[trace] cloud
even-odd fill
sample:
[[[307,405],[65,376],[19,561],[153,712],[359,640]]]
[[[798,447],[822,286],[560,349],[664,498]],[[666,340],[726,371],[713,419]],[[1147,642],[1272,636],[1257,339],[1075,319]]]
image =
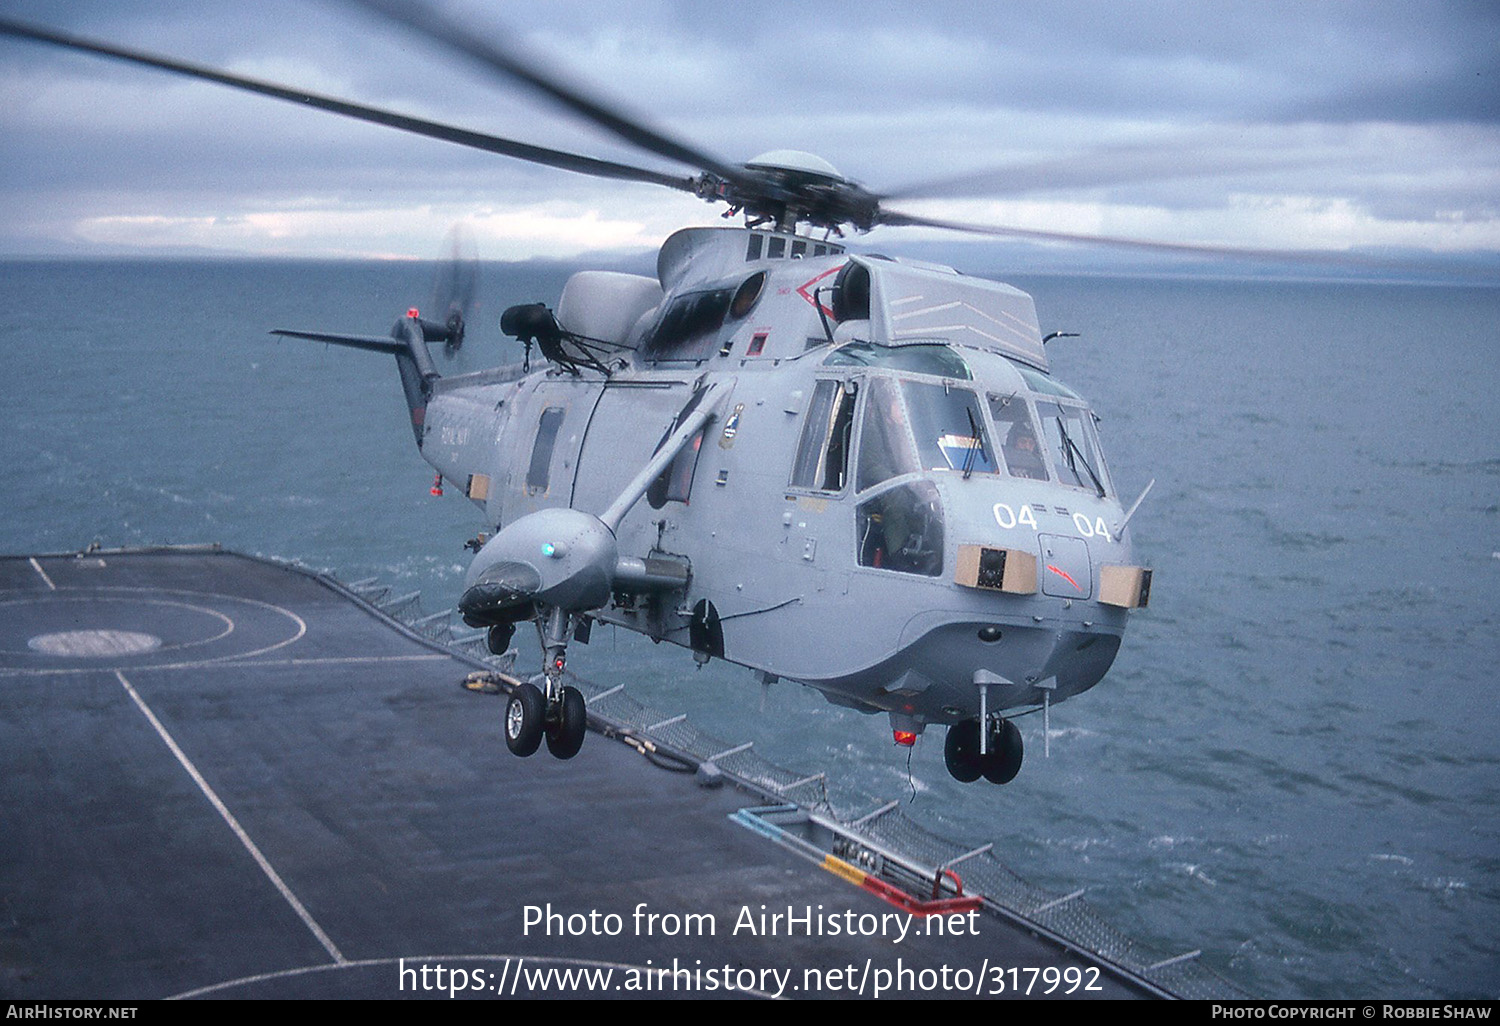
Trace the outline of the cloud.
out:
[[[1350,245],[1407,244],[1441,249],[1493,247],[1500,146],[1500,10],[1488,3],[1116,3],[980,4],[768,0],[750,7],[653,0],[513,2],[501,8],[470,2],[445,4],[478,33],[519,42],[545,69],[730,162],[776,147],[812,150],[873,189],[958,177],[970,184],[922,208],[955,220],[977,209],[1077,232],[1084,223],[1123,226],[1159,237],[1290,248],[1319,237]],[[253,252],[298,242],[314,255],[400,252],[427,257],[451,220],[494,210],[490,243],[507,252],[555,255],[655,242],[678,219],[714,221],[713,209],[648,186],[601,183],[51,48],[0,41],[0,126],[14,159],[0,171],[0,187],[20,214],[0,230],[0,253],[111,245],[149,252],[174,245]],[[17,17],[543,145],[673,171],[680,169],[560,110],[556,105],[352,8],[272,0],[253,9],[215,8],[171,0],[56,5],[12,0],[0,12]],[[978,190],[974,171],[1007,168]]]

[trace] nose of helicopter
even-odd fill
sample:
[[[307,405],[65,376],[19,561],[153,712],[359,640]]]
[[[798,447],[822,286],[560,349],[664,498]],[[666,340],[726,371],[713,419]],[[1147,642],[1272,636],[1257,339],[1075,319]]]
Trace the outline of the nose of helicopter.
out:
[[[903,627],[899,648],[904,666],[896,676],[918,669],[938,689],[920,704],[948,719],[974,715],[978,683],[989,683],[992,710],[1056,701],[1081,693],[1104,677],[1119,650],[1129,608],[1145,604],[1150,572],[1134,566],[1128,533],[1114,529],[1124,517],[1119,502],[1087,492],[1021,486],[1016,481],[940,480],[951,571],[946,609],[931,608],[914,614]]]

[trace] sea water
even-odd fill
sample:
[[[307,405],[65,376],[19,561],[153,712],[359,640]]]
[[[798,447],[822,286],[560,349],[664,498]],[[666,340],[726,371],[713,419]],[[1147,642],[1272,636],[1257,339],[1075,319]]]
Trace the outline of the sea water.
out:
[[[715,662],[700,670],[685,651],[605,628],[570,652],[570,665],[596,681],[624,681],[637,696],[799,771],[828,773],[835,797],[852,802],[894,798],[935,833],[995,849],[1020,876],[1061,893],[1077,890],[1111,924],[1168,955],[1191,951],[1246,991],[1266,997],[1500,996],[1500,721],[1496,701],[1500,596],[1500,289],[1383,284],[1038,277],[1003,268],[994,274],[1034,293],[1044,329],[1081,332],[1048,346],[1054,373],[1094,402],[1110,470],[1126,502],[1156,482],[1131,524],[1138,552],[1156,572],[1150,609],[1134,613],[1116,666],[1097,688],[1052,710],[1048,759],[1039,716],[1021,719],[1028,761],[1012,785],[957,784],[943,770],[941,730],[931,729],[911,752],[893,747],[885,717],[861,717],[789,682],[762,689],[745,670]],[[432,471],[416,453],[391,358],[267,336],[274,326],[383,334],[398,314],[431,295],[433,267],[400,263],[112,261],[0,263],[6,428],[0,550],[14,553],[205,541],[424,592],[429,611],[453,605],[468,557],[461,544],[486,525],[461,496],[431,497]],[[516,361],[521,353],[495,326],[511,302],[555,301],[570,267],[490,265],[465,351],[445,370]]]

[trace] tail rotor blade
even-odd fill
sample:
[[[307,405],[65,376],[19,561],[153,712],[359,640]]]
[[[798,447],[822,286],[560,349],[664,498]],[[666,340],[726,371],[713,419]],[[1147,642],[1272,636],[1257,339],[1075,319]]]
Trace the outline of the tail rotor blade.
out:
[[[428,316],[444,325],[447,335],[444,350],[449,359],[456,356],[464,343],[465,331],[473,310],[478,290],[479,264],[472,234],[461,222],[450,230],[445,248],[446,256],[440,261],[435,274],[432,298],[428,308]]]

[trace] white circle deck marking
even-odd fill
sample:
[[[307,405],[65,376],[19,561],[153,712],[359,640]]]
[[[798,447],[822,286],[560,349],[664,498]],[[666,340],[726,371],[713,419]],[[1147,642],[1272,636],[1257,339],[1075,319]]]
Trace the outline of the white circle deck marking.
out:
[[[207,621],[206,625],[192,627],[193,636],[165,642],[158,637],[157,645],[146,648],[117,651],[115,655],[139,654],[159,648],[164,651],[207,645],[231,635],[236,629],[234,620],[223,612],[202,604],[165,599],[110,594],[118,589],[98,589],[90,593],[68,594],[76,589],[59,589],[34,598],[24,597],[0,600],[0,606],[42,607],[69,604],[85,611],[68,617],[75,623],[84,618],[96,620],[140,619],[141,611],[165,617],[179,629],[187,623],[182,614],[193,614]],[[102,625],[56,634],[115,633],[121,634],[142,633]],[[29,641],[30,650],[53,656],[91,657],[96,653],[43,650]],[[116,606],[124,608],[122,613],[100,612],[102,606]],[[0,646],[0,653],[9,650]],[[18,639],[8,639],[12,645]]]
[[[67,657],[104,658],[148,652],[161,647],[161,638],[146,633],[120,630],[94,629],[51,633],[35,636],[28,640],[28,648],[47,655]]]
[[[180,617],[183,612],[206,618],[211,623],[196,636],[178,640],[157,639],[157,644],[147,648],[98,654],[125,657],[167,653],[205,647],[237,633],[236,620],[220,609],[244,612],[273,614],[272,620],[284,618],[292,630],[273,641],[243,650],[198,658],[185,658],[169,662],[149,662],[150,669],[174,669],[253,659],[296,643],[308,633],[307,623],[289,608],[248,597],[170,588],[101,587],[84,589],[62,588],[37,595],[0,598],[0,677],[90,673],[102,668],[97,665],[87,666],[30,667],[4,665],[4,656],[27,650],[55,658],[90,658],[94,656],[76,652],[47,651],[32,644],[36,637],[73,632],[47,632],[28,640],[25,648],[19,648],[21,639],[3,629],[9,610],[71,602],[96,608],[102,604],[123,604],[128,610],[151,609]],[[121,634],[141,633],[102,626],[93,630]],[[169,594],[195,600],[190,602],[157,597]],[[270,629],[274,638],[277,632],[263,621],[259,626]]]

